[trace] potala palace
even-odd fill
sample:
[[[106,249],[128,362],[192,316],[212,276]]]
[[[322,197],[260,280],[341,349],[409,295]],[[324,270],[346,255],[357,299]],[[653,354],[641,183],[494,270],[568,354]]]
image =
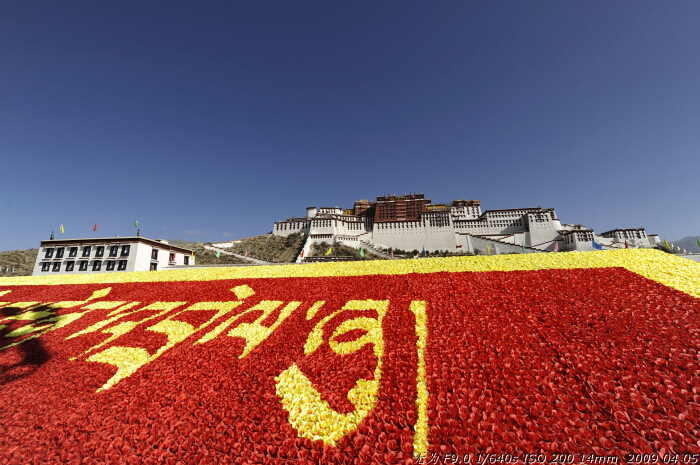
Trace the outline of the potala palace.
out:
[[[496,253],[521,252],[524,245],[526,252],[569,251],[593,251],[593,240],[606,249],[623,248],[628,244],[630,248],[652,247],[659,243],[658,235],[646,235],[644,228],[617,229],[598,234],[580,224],[562,224],[553,208],[525,208],[481,211],[480,200],[456,200],[449,204],[434,204],[422,194],[409,195],[377,197],[377,201],[357,200],[352,209],[307,207],[305,217],[294,217],[274,223],[273,235],[284,236],[298,232],[306,234],[305,257],[313,243],[341,243],[355,248],[366,247],[392,248],[405,250],[469,252],[491,250]]]

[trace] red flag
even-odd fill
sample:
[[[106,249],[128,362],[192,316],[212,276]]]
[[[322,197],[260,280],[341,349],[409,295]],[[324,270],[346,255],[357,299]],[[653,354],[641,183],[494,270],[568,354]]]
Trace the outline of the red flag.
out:
[[[558,242],[555,242],[554,251],[554,252],[558,252]]]
[[[301,253],[301,258],[303,258],[304,254],[304,250],[302,250]]]
[[[176,253],[173,253],[173,262],[177,261],[176,260]]]
[[[627,241],[626,239],[625,242],[625,248],[629,248]]]
[[[96,222],[93,230],[94,231],[96,231],[97,224]]]

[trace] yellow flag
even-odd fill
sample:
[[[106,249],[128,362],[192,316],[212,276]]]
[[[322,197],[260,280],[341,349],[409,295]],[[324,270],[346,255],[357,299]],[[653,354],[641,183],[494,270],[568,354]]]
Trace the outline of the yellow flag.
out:
[[[64,232],[64,228],[62,224],[61,225],[60,230],[63,235]]]
[[[329,247],[328,251],[325,254],[326,256],[331,254],[332,250],[332,247]]]
[[[487,243],[487,248],[489,256],[491,253],[489,245]]]
[[[670,249],[670,245],[669,244],[666,240],[665,238],[664,241],[664,242],[667,249]]]

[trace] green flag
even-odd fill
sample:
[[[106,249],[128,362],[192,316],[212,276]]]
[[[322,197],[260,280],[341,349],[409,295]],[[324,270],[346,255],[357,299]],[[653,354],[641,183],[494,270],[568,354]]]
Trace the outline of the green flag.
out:
[[[525,253],[524,244],[523,242],[521,245],[522,249],[522,253]]]
[[[220,257],[220,253],[222,252],[218,252],[217,251],[216,256],[218,259]]]
[[[698,245],[700,248],[700,237],[697,238]]]
[[[139,222],[137,221],[135,221],[135,227],[138,227],[139,226]]]
[[[360,253],[361,257],[364,257],[365,256],[364,252],[362,248],[360,248]],[[700,239],[699,240],[700,242]]]

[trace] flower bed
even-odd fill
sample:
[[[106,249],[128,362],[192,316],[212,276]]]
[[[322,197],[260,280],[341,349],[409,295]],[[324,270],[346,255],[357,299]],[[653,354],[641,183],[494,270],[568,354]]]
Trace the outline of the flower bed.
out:
[[[622,463],[635,461],[630,453],[646,453],[682,461],[700,453],[700,372],[699,367],[700,265],[656,251],[622,251],[579,254],[549,254],[245,268],[0,279],[0,463],[307,463],[415,463],[418,456],[477,460],[478,454],[509,454],[524,463],[525,454],[540,454],[548,460],[567,454],[615,457]]]

